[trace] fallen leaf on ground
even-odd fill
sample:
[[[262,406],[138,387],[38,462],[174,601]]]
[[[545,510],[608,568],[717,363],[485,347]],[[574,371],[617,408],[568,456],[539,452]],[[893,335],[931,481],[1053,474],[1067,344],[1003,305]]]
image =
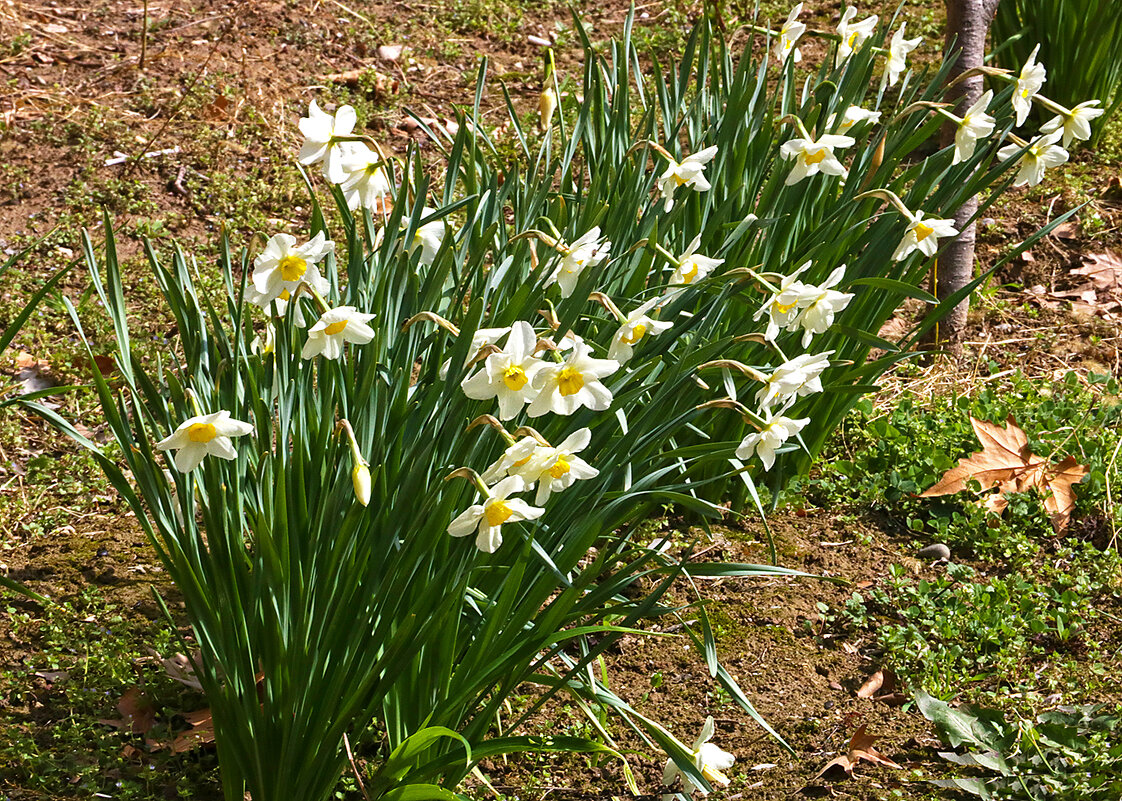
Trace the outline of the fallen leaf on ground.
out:
[[[933,486],[918,497],[930,497],[951,494],[968,489],[969,482],[977,481],[983,490],[997,489],[982,498],[985,508],[1000,515],[1007,505],[1007,494],[1035,489],[1044,496],[1044,503],[1056,531],[1061,532],[1066,528],[1075,502],[1074,486],[1087,474],[1088,468],[1069,456],[1057,464],[1050,466],[1046,458],[1031,453],[1026,435],[1010,414],[1005,427],[971,418],[971,424],[984,449],[962,459]]]
[[[150,699],[144,695],[139,687],[132,687],[123,694],[116,707],[123,717],[118,720],[98,720],[99,723],[135,734],[145,734],[151,730],[156,722],[156,715],[155,708]]]
[[[1122,290],[1122,257],[1112,252],[1106,252],[1095,254],[1087,254],[1083,256],[1084,265],[1071,270],[1071,274],[1090,278],[1095,289],[1102,290]]]
[[[852,775],[854,769],[861,760],[871,763],[898,769],[902,767],[873,748],[873,744],[878,737],[866,733],[866,726],[862,725],[854,733],[849,743],[848,753],[835,758],[829,762],[816,774],[815,779],[819,778],[835,767],[841,768],[848,775]]]

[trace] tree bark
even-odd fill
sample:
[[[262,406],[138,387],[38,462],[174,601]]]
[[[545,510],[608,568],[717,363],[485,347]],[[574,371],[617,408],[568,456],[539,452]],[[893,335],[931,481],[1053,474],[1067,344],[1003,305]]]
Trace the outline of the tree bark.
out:
[[[944,51],[946,59],[954,61],[949,78],[953,80],[967,70],[982,66],[986,40],[999,0],[945,0],[947,23]],[[954,215],[955,226],[961,233],[944,251],[932,269],[932,293],[941,301],[968,284],[973,277],[975,246],[975,225],[967,223],[978,210],[978,198],[974,196],[964,203]],[[969,303],[967,298],[959,304],[934,327],[928,337],[931,343],[953,351],[958,350],[964,337]],[[960,115],[981,97],[984,79],[978,74],[960,82],[949,90],[946,100],[956,103],[956,111]],[[956,128],[950,121],[943,126],[942,138],[947,145],[953,140]]]

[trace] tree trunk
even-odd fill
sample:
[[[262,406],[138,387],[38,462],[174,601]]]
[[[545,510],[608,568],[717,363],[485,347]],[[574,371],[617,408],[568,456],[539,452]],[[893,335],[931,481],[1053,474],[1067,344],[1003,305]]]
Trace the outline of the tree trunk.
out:
[[[945,0],[947,23],[945,43],[945,57],[954,61],[950,75],[951,80],[970,69],[982,66],[988,31],[1000,0]],[[932,271],[932,293],[941,301],[968,284],[973,277],[975,246],[975,225],[966,223],[977,213],[978,201],[976,195],[964,203],[954,215],[955,226],[961,233],[944,251]],[[969,303],[968,299],[961,302],[932,329],[928,340],[939,347],[957,351],[964,336]],[[960,115],[981,97],[984,79],[978,75],[960,82],[949,91],[946,100],[956,103],[956,111]],[[949,120],[943,129],[943,141],[948,144],[953,140],[956,128]]]

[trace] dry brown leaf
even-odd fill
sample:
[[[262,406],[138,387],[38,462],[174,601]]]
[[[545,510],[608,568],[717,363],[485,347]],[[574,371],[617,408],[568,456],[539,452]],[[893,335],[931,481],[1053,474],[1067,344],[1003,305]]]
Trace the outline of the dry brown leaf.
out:
[[[827,763],[814,778],[818,779],[835,767],[841,768],[846,774],[851,775],[859,762],[863,760],[871,763],[899,769],[902,767],[873,748],[873,744],[878,737],[866,733],[866,726],[862,725],[854,732],[849,744],[848,753],[840,756]]]
[[[1078,464],[1074,457],[1068,457],[1056,465],[1049,465],[1046,458],[1032,454],[1026,436],[1011,414],[1005,427],[971,418],[971,424],[984,449],[962,459],[933,486],[918,497],[930,497],[951,494],[968,489],[968,482],[977,481],[983,490],[997,489],[996,493],[987,494],[982,501],[988,511],[999,515],[1007,505],[1007,494],[1035,489],[1043,495],[1055,529],[1058,533],[1066,528],[1075,499],[1074,487],[1087,473],[1087,466]]]
[[[858,690],[856,694],[858,698],[868,699],[879,692],[884,684],[885,680],[885,674],[883,670],[876,670],[862,685]]]
[[[135,734],[145,734],[151,730],[156,722],[155,708],[150,699],[144,695],[139,687],[132,687],[123,694],[116,707],[123,717],[118,720],[98,720],[99,723]]]
[[[1102,290],[1122,290],[1122,257],[1112,252],[1105,252],[1096,254],[1087,254],[1082,257],[1084,262],[1083,266],[1071,270],[1071,274],[1089,277],[1095,289]]]

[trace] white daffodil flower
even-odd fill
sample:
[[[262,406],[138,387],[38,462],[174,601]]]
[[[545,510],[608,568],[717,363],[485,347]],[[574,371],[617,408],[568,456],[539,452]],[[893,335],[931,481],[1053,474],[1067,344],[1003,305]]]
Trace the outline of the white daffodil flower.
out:
[[[325,359],[337,359],[341,357],[344,343],[365,344],[373,339],[375,331],[366,324],[376,315],[358,312],[354,306],[340,306],[326,311],[321,317],[308,331],[308,338],[301,352],[302,359],[311,359],[321,354]]]
[[[753,320],[757,321],[766,314],[768,321],[764,336],[768,341],[774,341],[782,329],[790,329],[798,312],[799,301],[807,287],[797,278],[812,265],[808,260],[790,275],[784,277],[778,290],[753,314]]]
[[[624,364],[632,358],[634,346],[646,336],[656,336],[672,327],[672,323],[656,321],[648,315],[663,298],[654,298],[631,312],[614,335],[607,354],[609,359]]]
[[[346,105],[339,108],[334,116],[321,110],[314,99],[309,104],[309,116],[300,119],[298,126],[305,139],[298,157],[300,163],[307,166],[323,162],[323,174],[329,182],[339,184],[346,178],[347,174],[343,166],[343,160],[354,152],[356,143],[348,142],[338,142],[337,138],[351,135],[358,118],[353,107]]]
[[[213,455],[226,460],[235,460],[237,456],[230,440],[253,432],[252,424],[232,419],[228,411],[220,411],[212,414],[196,416],[186,420],[169,436],[156,444],[159,451],[176,450],[173,461],[178,471],[188,472],[196,468],[206,455]]]
[[[1063,132],[1062,144],[1063,148],[1068,148],[1073,139],[1086,140],[1091,137],[1091,121],[1106,113],[1102,108],[1093,108],[1101,102],[1097,99],[1081,103],[1065,114],[1058,115],[1044,124],[1040,132],[1044,134],[1050,134],[1062,128]]]
[[[918,47],[922,41],[922,37],[917,37],[913,39],[904,39],[904,32],[907,24],[902,21],[900,27],[891,38],[888,48],[887,61],[885,67],[885,80],[888,86],[894,86],[898,81],[900,76],[907,68],[907,56]]]
[[[390,196],[392,187],[381,156],[361,143],[353,152],[342,159],[342,168],[346,175],[339,185],[351,211],[359,208],[382,211],[383,201]]]
[[[496,343],[510,332],[511,327],[478,329],[472,336],[472,341],[464,365],[467,366],[478,354],[480,349],[487,345],[491,345]],[[447,359],[441,366],[438,373],[441,380],[445,379],[451,362]]]
[[[575,455],[587,447],[591,439],[590,429],[586,427],[576,431],[554,448],[545,448],[535,451],[525,470],[534,477],[537,487],[534,503],[539,506],[544,505],[552,493],[562,491],[572,485],[575,481],[595,478],[600,472]]]
[[[995,126],[995,118],[987,114],[986,111],[993,98],[993,90],[987,90],[976,102],[967,109],[960,122],[956,131],[954,152],[952,164],[958,164],[972,157],[978,140],[991,134]]]
[[[468,397],[478,401],[498,397],[500,420],[509,420],[516,416],[525,404],[533,400],[538,394],[533,381],[546,364],[533,356],[537,343],[537,337],[531,325],[524,321],[518,321],[512,327],[503,350],[487,356],[481,369],[461,382],[461,388]]]
[[[924,211],[917,211],[911,219],[903,237],[893,255],[893,261],[899,261],[905,258],[917,249],[926,257],[933,257],[939,248],[938,239],[948,237],[956,236],[960,233],[954,226],[954,221],[947,219],[924,218]]]
[[[430,266],[434,260],[441,246],[447,231],[446,223],[442,218],[419,226],[412,239],[405,247],[406,253],[412,254],[420,248],[421,252],[419,260],[421,266]],[[426,207],[422,210],[422,218],[431,214],[436,210]]]
[[[709,716],[691,750],[691,754],[696,768],[711,785],[728,786],[731,780],[723,773],[735,763],[735,756],[721,749],[710,742],[714,733],[714,719]],[[707,796],[708,791],[698,785],[679,769],[672,759],[668,759],[664,768],[662,782],[664,786],[671,786],[676,778],[680,778],[685,794],[691,794],[696,790]]]
[[[621,365],[616,360],[592,358],[588,343],[578,341],[564,363],[547,364],[537,373],[534,384],[538,394],[530,404],[527,411],[531,418],[538,417],[548,412],[568,416],[583,406],[595,411],[602,411],[608,409],[613,398],[610,390],[601,383],[601,379],[615,373]]]
[[[1039,91],[1046,79],[1046,68],[1041,64],[1034,63],[1041,44],[1037,44],[1020,71],[1012,98],[1012,102],[1016,115],[1016,127],[1023,125],[1031,110],[1031,100]]]
[[[765,413],[765,425],[761,430],[752,432],[742,440],[736,451],[736,457],[745,462],[755,454],[760,458],[766,471],[774,465],[776,450],[799,432],[810,422],[810,418],[794,419],[781,415],[772,417]]]
[[[806,31],[806,25],[796,20],[803,10],[803,3],[800,2],[794,6],[784,23],[781,27],[774,46],[773,52],[777,60],[781,65],[785,63],[789,55],[793,55],[793,62],[798,63],[803,59],[800,49],[796,46],[799,39]]]
[[[851,104],[843,113],[841,121],[837,128],[837,133],[845,134],[852,128],[860,123],[877,123],[882,116],[881,112],[867,110]],[[831,114],[827,120],[826,126],[827,130],[834,130],[837,114]]]
[[[537,519],[544,513],[544,509],[531,506],[521,499],[513,499],[509,496],[525,491],[525,482],[518,476],[509,476],[490,489],[490,496],[481,504],[472,505],[453,520],[447,530],[452,537],[464,537],[477,530],[475,544],[478,549],[486,553],[494,553],[502,544],[501,526],[505,523]]]
[[[335,243],[325,238],[324,232],[320,230],[312,240],[296,248],[296,238],[288,234],[277,234],[269,239],[262,253],[255,258],[253,273],[251,277],[253,292],[247,292],[247,300],[265,308],[274,301],[288,293],[293,293],[301,283],[306,283],[321,295],[329,292],[330,284],[320,275],[317,265],[326,255],[334,251]],[[283,313],[283,309],[278,307],[277,314]]]
[[[845,264],[836,268],[822,285],[805,285],[798,300],[799,314],[791,323],[791,327],[803,329],[802,346],[807,347],[815,334],[823,333],[833,324],[835,315],[843,311],[855,295],[846,293],[832,289],[844,278]]]
[[[664,212],[669,212],[673,206],[673,194],[676,188],[684,185],[692,188],[699,192],[709,190],[712,186],[705,177],[704,172],[706,166],[718,152],[718,146],[714,145],[692,154],[680,163],[669,157],[670,163],[657,181],[664,203]]]
[[[509,475],[517,475],[523,479],[528,489],[533,487],[536,477],[532,472],[531,462],[537,457],[543,457],[555,450],[549,446],[543,445],[532,436],[526,435],[507,448],[499,459],[495,462],[481,475],[481,479],[489,485],[499,481]]]
[[[782,405],[793,399],[824,391],[820,376],[830,365],[829,357],[835,352],[831,351],[815,354],[803,354],[787,361],[776,368],[755,395],[755,402],[761,410],[769,411],[774,405]]]
[[[700,232],[690,243],[678,259],[678,264],[669,281],[670,285],[689,285],[704,278],[714,269],[724,263],[724,259],[715,259],[695,253],[700,245]]]
[[[1069,153],[1057,144],[1062,135],[1062,130],[1056,130],[1051,133],[1034,140],[1020,158],[1018,175],[1012,186],[1035,186],[1041,182],[1046,168],[1055,167],[1068,161]],[[1021,146],[1013,143],[998,150],[998,158],[1011,159],[1021,150]]]
[[[792,185],[807,177],[820,172],[826,174],[847,177],[848,172],[834,154],[834,148],[842,148],[854,145],[856,141],[851,137],[842,135],[826,134],[817,140],[798,138],[787,141],[781,147],[781,154],[784,158],[796,160],[796,164],[786,179],[785,184]]]
[[[609,257],[612,242],[600,239],[601,229],[597,225],[569,245],[558,243],[557,250],[561,255],[561,259],[554,271],[546,282],[546,286],[556,283],[560,286],[562,298],[569,298],[575,290],[578,282],[585,269],[598,266]]]
[[[856,23],[851,22],[856,17],[857,11],[855,7],[847,6],[837,27],[837,31],[841,39],[839,43],[836,55],[835,66],[840,67],[873,33],[879,18],[876,14]]]

